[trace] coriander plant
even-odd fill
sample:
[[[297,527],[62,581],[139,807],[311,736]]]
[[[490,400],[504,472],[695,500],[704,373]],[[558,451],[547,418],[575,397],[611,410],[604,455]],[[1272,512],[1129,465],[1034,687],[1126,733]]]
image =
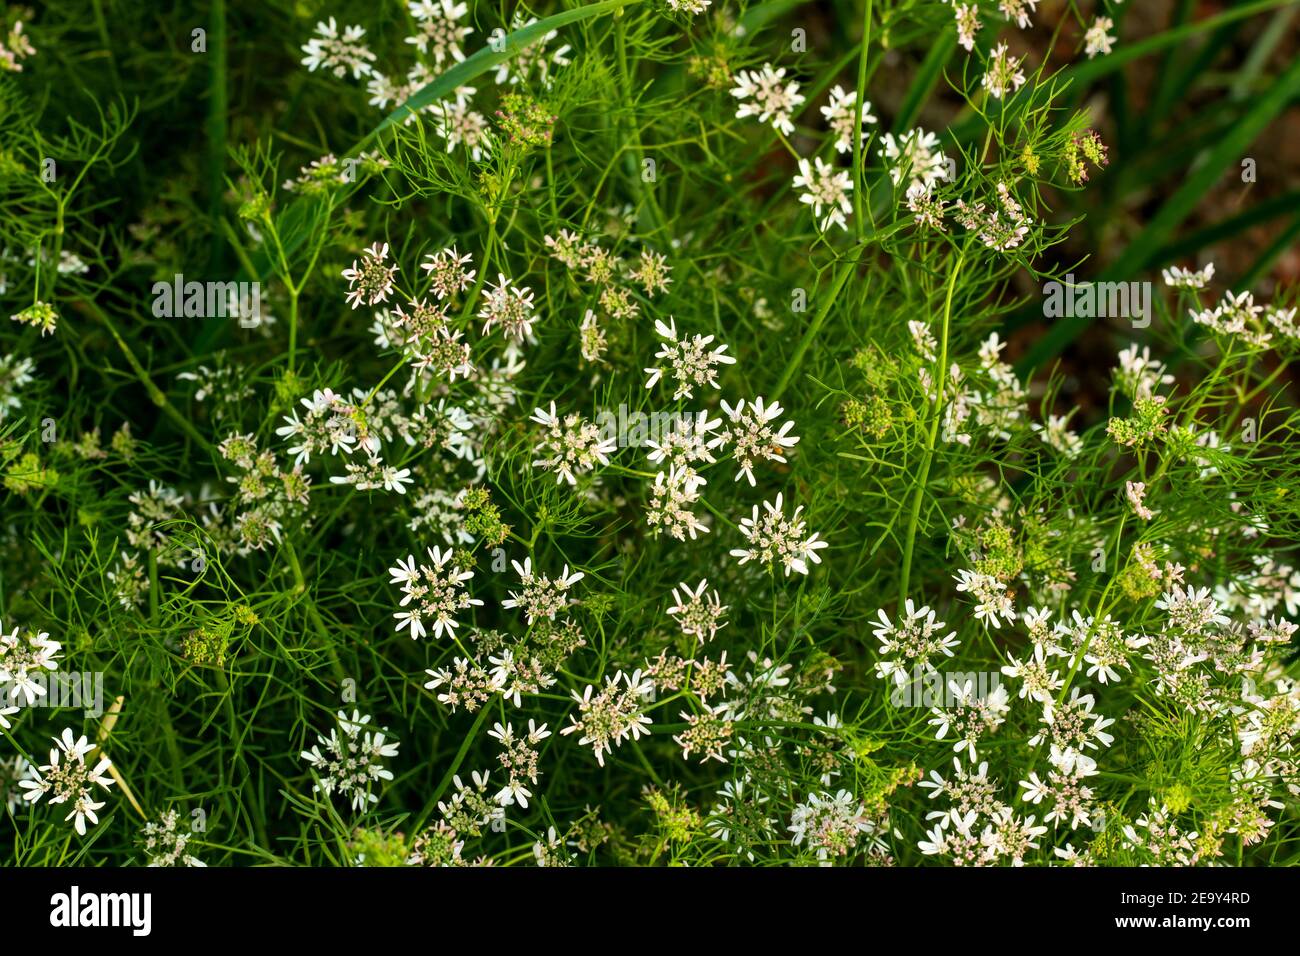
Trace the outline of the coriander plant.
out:
[[[1294,2],[1257,0],[1202,17],[1194,3],[1105,0],[569,0],[531,5],[420,0],[149,4],[55,0],[0,10],[0,465],[0,773],[7,865],[1287,865],[1297,862],[1300,710],[1295,621],[1300,610],[1295,159],[1278,146],[1300,96]]]

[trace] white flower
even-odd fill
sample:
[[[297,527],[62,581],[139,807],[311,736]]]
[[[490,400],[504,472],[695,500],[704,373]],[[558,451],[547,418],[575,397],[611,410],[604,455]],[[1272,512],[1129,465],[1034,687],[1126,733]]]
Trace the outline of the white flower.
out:
[[[920,356],[928,361],[933,362],[937,360],[936,352],[938,347],[937,341],[928,323],[922,320],[908,320],[908,327],[915,349]]]
[[[552,400],[549,411],[536,407],[530,419],[546,427],[545,435],[535,446],[535,450],[541,457],[532,462],[533,466],[555,472],[557,482],[564,481],[571,485],[576,485],[576,473],[590,473],[597,464],[609,465],[608,455],[617,448],[616,436],[601,437],[599,426],[572,412],[561,420],[556,414],[556,405]]]
[[[460,45],[462,40],[473,32],[472,28],[461,26],[459,22],[468,13],[468,5],[450,0],[412,0],[408,4],[409,12],[415,20],[415,34],[405,37],[405,42],[413,45],[422,53],[431,53],[436,67],[441,67],[446,60],[460,62],[465,59]]]
[[[403,86],[396,83],[389,77],[377,71],[372,71],[367,83],[366,88],[369,95],[368,104],[384,110],[391,103],[401,103],[407,98],[408,90]],[[287,180],[284,185],[290,192],[298,184],[293,180]]]
[[[427,255],[419,267],[429,274],[430,287],[439,301],[446,299],[470,288],[476,275],[476,270],[465,268],[473,261],[470,254],[461,255],[454,246]]]
[[[784,517],[782,495],[778,494],[774,503],[763,502],[761,515],[758,504],[753,507],[752,517],[741,518],[740,532],[748,541],[750,547],[731,550],[731,556],[739,558],[742,565],[753,559],[770,566],[779,560],[787,576],[793,571],[805,575],[809,573],[808,562],[819,564],[821,560],[816,551],[828,546],[827,542],[819,540],[818,533],[806,537],[806,524],[801,518],[802,506],[797,507],[790,518]]]
[[[1096,773],[1096,762],[1091,757],[1071,747],[1062,747],[1054,742],[1049,749],[1049,761],[1053,766],[1062,772],[1079,776],[1090,776]]]
[[[48,334],[53,334],[57,327],[58,313],[52,305],[43,301],[38,301],[10,316],[11,320],[40,329],[42,338]]]
[[[831,856],[843,856],[855,848],[861,833],[869,833],[873,828],[864,805],[847,790],[840,790],[833,796],[828,793],[814,793],[803,803],[796,805],[792,813],[789,829],[792,833],[791,844],[797,846],[808,843],[820,861],[828,861]]]
[[[1174,376],[1168,373],[1165,365],[1151,358],[1149,346],[1143,346],[1140,353],[1137,345],[1133,344],[1118,353],[1119,367],[1113,371],[1115,381],[1120,390],[1133,399],[1152,397],[1159,388],[1173,384],[1175,380]]]
[[[425,111],[432,116],[432,129],[446,141],[446,152],[451,153],[459,146],[464,146],[473,161],[479,162],[492,146],[492,133],[487,118],[481,113],[473,109],[468,101],[459,97],[452,99],[446,99],[429,104]],[[457,91],[474,92],[472,88],[465,87]]]
[[[1150,639],[1140,636],[1126,635],[1122,627],[1107,614],[1098,619],[1091,615],[1085,617],[1076,609],[1072,614],[1072,623],[1058,622],[1056,630],[1058,636],[1068,638],[1061,646],[1065,654],[1077,659],[1080,654],[1090,665],[1086,673],[1097,678],[1103,684],[1121,680],[1119,669],[1131,670],[1130,651],[1146,645]]]
[[[1049,415],[1046,423],[1032,422],[1030,428],[1039,436],[1040,440],[1053,449],[1069,458],[1074,458],[1083,450],[1083,443],[1081,437],[1069,429],[1067,416]]]
[[[1204,635],[1219,627],[1227,626],[1230,620],[1222,612],[1219,603],[1212,596],[1209,588],[1184,587],[1176,585],[1169,591],[1164,593],[1155,603],[1155,607],[1167,611],[1168,618],[1165,629],[1179,631],[1195,636]]]
[[[734,715],[728,701],[713,705],[702,703],[698,712],[679,711],[679,716],[689,725],[682,733],[673,736],[673,740],[681,747],[683,759],[689,759],[694,751],[702,762],[713,759],[721,763],[728,762],[724,752],[734,733]]]
[[[1039,847],[1036,838],[1048,832],[1045,826],[1035,825],[1035,817],[1017,818],[1010,807],[1004,807],[985,828],[979,839],[992,859],[1009,857],[1013,866],[1023,866],[1023,858],[1028,851]]]
[[[1115,738],[1104,729],[1114,723],[1114,719],[1107,718],[1093,711],[1095,700],[1091,694],[1082,694],[1078,686],[1072,688],[1070,698],[1058,706],[1054,700],[1045,701],[1040,721],[1045,727],[1027,741],[1033,747],[1047,741],[1061,752],[1098,749],[1099,745],[1109,747]]]
[[[397,265],[387,263],[389,244],[376,242],[363,251],[362,257],[354,262],[350,268],[343,270],[342,275],[349,283],[349,293],[346,298],[354,309],[362,305],[373,306],[385,302],[393,289]]]
[[[542,617],[554,620],[557,614],[567,609],[571,600],[567,596],[568,590],[586,575],[578,570],[571,573],[566,563],[559,578],[553,579],[545,575],[534,574],[531,564],[531,557],[526,557],[523,563],[511,561],[520,578],[523,587],[521,592],[510,592],[510,597],[501,602],[502,607],[509,608],[519,607],[524,608],[529,626]]]
[[[1030,13],[1034,11],[1039,0],[999,0],[999,7],[1004,16],[1009,20],[1014,20],[1020,29],[1027,29],[1031,24]]]
[[[774,401],[764,405],[764,398],[760,396],[747,403],[742,398],[732,408],[724,399],[721,403],[729,422],[718,435],[709,442],[709,448],[732,445],[732,455],[739,468],[735,480],[745,477],[753,488],[756,483],[752,468],[758,459],[786,463],[783,452],[798,443],[799,438],[788,434],[795,424],[788,419],[778,430],[771,424],[785,412],[782,406]]]
[[[893,678],[896,685],[904,686],[911,668],[920,668],[924,674],[937,673],[932,660],[940,655],[952,658],[959,643],[955,630],[943,635],[946,624],[937,620],[935,612],[927,606],[917,608],[912,599],[908,598],[897,623],[892,622],[883,609],[878,610],[878,623],[873,628],[873,634],[882,643],[878,653],[883,657],[875,665],[877,675],[882,678]]]
[[[18,393],[24,387],[34,380],[32,373],[36,366],[30,358],[20,358],[12,354],[0,355],[0,421],[4,420],[10,412],[15,412],[21,408],[22,403]]]
[[[168,809],[157,820],[147,822],[141,832],[143,847],[148,867],[171,867],[176,866],[203,867],[206,865],[186,851],[193,834],[188,825],[180,828],[180,817],[175,809]]]
[[[713,639],[719,629],[725,626],[724,615],[728,608],[721,604],[716,588],[706,599],[705,594],[708,583],[707,579],[702,579],[694,590],[684,583],[680,585],[683,592],[681,596],[675,586],[672,591],[675,604],[667,609],[667,613],[675,618],[683,635],[696,638],[701,644]]]
[[[539,775],[539,754],[536,747],[543,739],[552,736],[545,723],[539,726],[531,718],[528,723],[528,733],[516,735],[512,724],[503,725],[498,721],[488,733],[500,742],[502,749],[499,759],[502,767],[509,775],[508,783],[496,794],[496,800],[502,807],[516,805],[526,809],[533,794],[528,785],[536,785]]]
[[[865,101],[859,111],[856,106],[858,96],[857,92],[846,92],[838,83],[830,92],[829,103],[819,108],[836,137],[835,148],[838,153],[850,153],[854,150],[853,139],[858,112],[861,112],[861,123],[864,128],[868,125],[877,122],[877,118],[871,112],[871,102]],[[862,140],[866,140],[868,133],[863,129]]]
[[[710,450],[719,440],[708,436],[722,423],[721,419],[710,419],[707,411],[672,415],[670,427],[659,435],[648,438],[646,444],[650,451],[647,457],[650,462],[671,468],[685,469],[698,463],[711,464],[716,461]]]
[[[580,350],[583,360],[589,363],[601,362],[608,345],[607,337],[594,310],[587,309],[580,326]]]
[[[909,185],[906,195],[907,206],[914,216],[914,221],[919,226],[946,232],[947,228],[944,219],[945,205],[943,201],[934,195],[934,187],[918,182],[913,182]],[[909,322],[909,327],[914,323]]]
[[[953,751],[959,754],[965,749],[971,762],[978,759],[976,746],[985,735],[991,733],[1004,722],[1009,706],[1006,688],[1000,684],[982,698],[974,691],[974,681],[968,680],[962,684],[950,679],[947,686],[953,702],[951,707],[934,707],[928,723],[936,728],[936,739],[943,740],[952,730],[955,741]]]
[[[383,759],[397,755],[399,742],[386,740],[387,731],[365,729],[371,718],[354,710],[350,719],[344,710],[337,713],[337,726],[330,730],[329,736],[318,735],[318,743],[301,754],[319,777],[312,790],[330,796],[336,791],[349,798],[354,810],[361,810],[378,802],[378,795],[372,791],[376,781],[393,779],[393,774],[383,765]]]
[[[460,330],[441,328],[425,337],[417,338],[403,343],[408,355],[412,358],[412,367],[416,370],[445,376],[449,382],[455,382],[457,377],[468,378],[475,373],[475,367],[470,360],[471,352],[469,344],[461,341],[462,334]]]
[[[995,99],[1000,99],[1008,93],[1018,91],[1025,81],[1025,75],[1020,69],[1021,60],[1011,57],[1006,43],[1001,43],[991,52],[982,83],[983,88]]]
[[[607,678],[601,691],[593,696],[594,687],[588,683],[583,693],[572,692],[578,707],[577,714],[570,714],[571,723],[560,730],[562,736],[580,732],[579,744],[591,744],[598,763],[604,767],[604,756],[630,736],[634,741],[649,732],[650,719],[644,712],[644,708],[654,694],[654,683],[637,669],[630,674],[620,671]]]
[[[997,206],[989,209],[983,201],[968,205],[964,200],[958,200],[954,209],[954,218],[967,229],[975,232],[986,246],[997,251],[1007,251],[1020,245],[1034,220],[1025,213],[1005,182],[999,182],[997,188]]]
[[[1252,639],[1259,642],[1269,644],[1288,645],[1295,633],[1300,630],[1300,626],[1284,619],[1275,617],[1270,620],[1262,620],[1252,621],[1248,626],[1248,631]]]
[[[461,706],[472,712],[477,710],[492,696],[503,691],[503,679],[509,676],[507,672],[489,672],[477,663],[462,657],[454,657],[451,667],[424,670],[431,679],[422,685],[427,690],[438,691],[437,700],[454,711]]]
[[[886,134],[882,139],[880,153],[889,168],[891,179],[895,186],[900,185],[905,176],[909,177],[909,185],[918,183],[927,189],[940,179],[948,179],[948,159],[938,148],[938,139],[933,133],[917,128],[896,139],[893,134]]]
[[[1002,666],[1001,672],[1009,677],[1022,681],[1018,697],[1022,699],[1028,698],[1044,704],[1054,699],[1054,694],[1065,684],[1058,671],[1048,666],[1046,656],[1047,652],[1043,644],[1035,644],[1029,656],[1023,661],[1014,658],[1011,664]]]
[[[454,616],[458,612],[484,603],[464,593],[464,583],[475,576],[472,570],[461,570],[453,563],[454,553],[452,548],[444,552],[436,546],[427,550],[431,564],[418,566],[412,554],[403,562],[399,557],[397,567],[389,569],[392,584],[399,584],[403,596],[398,606],[410,609],[393,614],[398,622],[396,631],[409,628],[412,639],[427,635],[426,622],[431,620],[433,639],[455,635],[458,624]]]
[[[532,325],[536,318],[533,312],[534,295],[528,287],[514,286],[505,275],[499,273],[497,285],[485,288],[478,316],[484,320],[482,334],[486,335],[494,325],[500,325],[508,339],[517,343],[533,340]]]
[[[640,252],[639,263],[628,270],[628,278],[641,286],[648,297],[653,298],[655,294],[666,292],[672,281],[670,274],[672,267],[668,264],[666,256],[644,247]]]
[[[1240,335],[1260,346],[1267,344],[1270,336],[1259,329],[1259,321],[1265,310],[1263,306],[1255,304],[1252,293],[1246,292],[1235,294],[1228,290],[1215,308],[1191,312],[1191,316],[1194,321],[1222,335]]]
[[[1199,290],[1205,288],[1213,277],[1215,269],[1214,263],[1210,262],[1204,269],[1196,271],[1188,270],[1178,266],[1173,266],[1162,270],[1162,276],[1165,283],[1169,287]]]
[[[318,22],[316,26],[317,34],[300,48],[308,55],[301,61],[312,72],[322,67],[332,71],[335,76],[341,78],[351,69],[354,80],[372,72],[371,62],[375,60],[375,56],[362,41],[366,31],[360,26],[346,26],[340,37],[335,19],[331,16],[328,22]]]
[[[370,455],[364,462],[348,461],[344,466],[347,474],[340,476],[330,476],[330,482],[336,484],[351,484],[359,490],[382,490],[404,494],[407,486],[414,482],[409,468],[397,468],[384,462],[382,458],[376,455]]]
[[[523,81],[533,81],[533,73],[542,88],[550,87],[552,67],[569,65],[570,61],[566,55],[573,49],[567,43],[549,53],[546,46],[560,35],[558,30],[552,30],[521,49],[510,43],[507,48],[512,54],[500,64],[494,78],[498,85],[508,82],[513,85]],[[526,18],[517,10],[511,21],[509,33],[513,33],[538,22],[536,17]]]
[[[1146,489],[1145,483],[1141,482],[1126,481],[1125,492],[1127,499],[1135,514],[1143,520],[1150,521],[1156,513],[1144,504]]]
[[[794,109],[804,102],[804,98],[799,92],[799,85],[795,82],[785,82],[785,68],[774,69],[770,63],[764,65],[761,71],[741,70],[735,76],[737,85],[730,91],[732,96],[741,101],[736,114],[737,119],[755,115],[763,124],[770,122],[775,129],[787,135],[794,132],[792,117]]]
[[[1003,617],[1008,624],[1015,620],[1016,614],[1012,600],[1006,593],[1006,585],[991,576],[961,569],[955,579],[958,583],[956,590],[969,593],[977,602],[975,618],[985,624],[1000,628]]]
[[[945,856],[955,865],[982,865],[987,862],[987,850],[973,833],[972,829],[978,818],[978,814],[972,810],[962,814],[955,808],[940,817],[934,827],[926,833],[927,839],[918,842],[918,847],[925,856]]]
[[[1133,824],[1123,827],[1124,840],[1123,847],[1136,854],[1148,865],[1163,866],[1190,866],[1200,858],[1201,852],[1196,846],[1199,834],[1195,831],[1181,831],[1169,809],[1161,803],[1157,795],[1150,797],[1148,813],[1138,817]]]
[[[667,364],[643,369],[649,375],[645,388],[653,388],[667,371],[677,384],[672,399],[692,398],[694,387],[706,385],[716,389],[720,388],[717,378],[718,364],[735,364],[736,359],[725,354],[728,345],[722,344],[710,350],[714,335],[695,335],[678,339],[675,321],[671,317],[666,325],[661,319],[655,322],[656,332],[666,341],[654,357],[667,360]]]
[[[24,25],[21,19],[15,19],[7,35],[0,44],[0,70],[16,72],[22,72],[24,68],[21,61],[37,52],[28,37],[23,31]],[[16,8],[11,15],[22,16],[19,12],[22,8]],[[0,288],[0,295],[5,290]],[[0,286],[4,284],[0,278]]]
[[[988,762],[982,762],[970,768],[963,768],[960,758],[953,757],[954,772],[951,780],[947,780],[935,770],[930,772],[931,780],[918,782],[920,787],[929,791],[928,800],[943,796],[952,803],[952,809],[964,815],[972,811],[979,815],[992,815],[1004,805],[998,797],[1000,790],[998,782],[988,777]],[[926,814],[929,819],[941,818],[948,815],[940,810]]]
[[[852,204],[848,196],[853,187],[853,182],[846,171],[836,170],[818,157],[814,159],[815,167],[805,159],[799,159],[799,174],[793,179],[793,187],[806,190],[800,197],[800,203],[811,205],[819,228],[824,231],[834,224],[846,229],[846,218],[852,211]]]
[[[25,790],[22,798],[33,803],[48,794],[51,805],[71,801],[72,808],[64,820],[74,820],[74,826],[79,835],[85,835],[87,819],[92,824],[98,824],[97,811],[106,804],[92,800],[92,784],[105,788],[113,784],[112,778],[105,775],[112,763],[102,755],[93,766],[87,765],[85,757],[97,748],[83,735],[76,739],[71,728],[65,728],[59,738],[54,738],[57,747],[50,749],[48,763],[30,770],[30,779],[19,780],[19,787]]]
[[[8,701],[13,702],[23,698],[24,706],[30,706],[47,692],[45,684],[46,676],[44,672],[58,670],[57,659],[63,646],[57,641],[51,640],[47,632],[39,632],[28,629],[25,637],[20,637],[20,630],[16,625],[9,634],[5,634],[0,623],[0,687],[8,686]]]
[[[655,536],[664,531],[677,540],[695,539],[699,533],[708,533],[709,529],[690,509],[700,498],[699,487],[707,482],[689,466],[673,466],[666,472],[657,472],[651,491],[651,499],[647,509],[647,521]]]
[[[311,398],[302,398],[299,403],[308,411],[300,421],[296,409],[282,419],[287,423],[276,430],[277,435],[298,442],[289,448],[289,454],[295,455],[295,465],[309,463],[312,454],[328,450],[334,456],[341,451],[350,454],[357,442],[357,427],[353,414],[355,409],[336,393],[327,388],[315,390]]]
[[[968,53],[974,49],[976,33],[982,28],[977,4],[972,3],[966,4],[954,4],[954,15],[956,22],[959,43]]]
[[[711,0],[667,0],[667,4],[669,9],[675,12],[681,12],[693,16],[703,13],[711,4]]]
[[[1115,37],[1108,35],[1108,31],[1115,25],[1110,17],[1097,17],[1086,33],[1084,38],[1086,55],[1091,59],[1100,54],[1110,54]]]
[[[1034,643],[1046,645],[1050,643],[1052,634],[1048,623],[1052,613],[1049,609],[1040,609],[1030,604],[1021,615],[1020,619]]]

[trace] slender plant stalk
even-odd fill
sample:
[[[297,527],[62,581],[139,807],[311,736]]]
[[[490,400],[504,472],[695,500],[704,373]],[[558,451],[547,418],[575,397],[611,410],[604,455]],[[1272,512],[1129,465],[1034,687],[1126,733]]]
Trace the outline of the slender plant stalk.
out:
[[[863,18],[863,37],[858,59],[857,82],[854,105],[853,171],[854,193],[854,210],[855,232],[860,240],[863,236],[865,225],[863,213],[864,160],[862,146],[862,117],[864,110],[867,71],[871,34],[873,6],[872,0],[866,0]]]
[[[99,308],[87,300],[79,300],[77,305],[100,320],[108,329],[141,385],[145,388],[152,402],[199,447],[209,452],[215,451],[214,447],[197,429],[189,418],[180,414],[153,381],[124,340],[111,319]]]
[[[932,408],[930,426],[920,468],[916,477],[916,484],[905,533],[898,592],[898,607],[902,607],[908,595],[911,566],[920,513],[928,485],[928,479],[943,413],[953,296],[965,257],[963,253],[958,255],[950,273],[943,314],[939,357],[935,377],[935,399]]]
[[[221,268],[225,247],[221,230],[215,226],[223,217],[228,105],[227,80],[226,0],[210,0],[208,33],[206,40],[209,65],[207,136],[208,140],[208,210],[210,222],[214,224],[209,269],[218,274]]]

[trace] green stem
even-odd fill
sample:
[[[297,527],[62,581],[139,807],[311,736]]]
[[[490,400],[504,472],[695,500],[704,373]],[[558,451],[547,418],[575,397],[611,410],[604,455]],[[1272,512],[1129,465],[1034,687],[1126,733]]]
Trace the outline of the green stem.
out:
[[[643,207],[650,215],[652,230],[657,230],[663,226],[663,217],[655,198],[653,187],[647,189],[642,176],[643,152],[638,130],[633,119],[634,107],[631,98],[633,79],[628,63],[626,44],[626,10],[620,9],[613,14],[616,48],[621,78],[620,88],[623,110],[616,125],[622,129],[621,139],[629,146],[624,155],[624,164],[632,192],[637,202],[638,213]]]
[[[407,361],[405,352],[403,352],[397,363],[391,367],[388,371],[367,395],[361,404],[363,408],[369,405],[376,395],[391,378],[395,374],[406,365]]]
[[[211,0],[207,41],[209,45],[210,67],[208,90],[207,132],[208,146],[208,207],[212,231],[212,246],[209,267],[214,270],[220,269],[223,247],[222,235],[216,225],[222,218],[225,161],[227,137],[227,112],[228,108],[226,42],[226,19],[225,0]]]
[[[843,262],[835,278],[828,296],[806,330],[784,370],[772,395],[773,402],[782,394],[796,371],[812,341],[819,332],[839,294],[857,266],[856,260],[851,258]]]
[[[283,550],[289,561],[295,582],[295,592],[301,597],[314,628],[330,658],[331,666],[335,677],[341,684],[346,677],[335,647],[334,642],[308,590],[302,570],[292,544],[286,539],[283,543]]]
[[[198,446],[209,452],[215,451],[210,442],[202,436],[191,421],[179,413],[153,381],[124,340],[112,322],[104,312],[87,300],[79,300],[78,307],[89,312],[105,325],[127,360],[138,380],[145,389],[153,403]]]
[[[853,161],[855,231],[860,240],[863,233],[864,224],[862,209],[863,177],[862,132],[862,123],[863,105],[865,101],[866,69],[869,50],[872,18],[872,0],[866,0],[863,22],[863,38],[858,62],[857,85],[854,103],[855,114],[854,120]]]
[[[417,834],[423,829],[438,803],[450,786],[454,777],[458,772],[469,750],[490,712],[489,708],[485,706],[480,711],[473,725],[464,738],[450,766],[432,795],[421,812],[414,829]]]
[[[491,266],[494,247],[497,236],[497,223],[499,211],[493,208],[484,210],[488,223],[489,229],[482,260],[475,283],[462,308],[460,319],[462,324],[468,320],[477,304]]]
[[[296,356],[298,329],[299,306],[298,295],[295,290],[290,290],[289,345],[289,370],[291,374],[296,373]]]
[[[1273,372],[1256,387],[1240,398],[1240,404],[1245,405],[1255,398],[1258,394],[1270,386],[1288,368],[1290,363],[1284,360],[1277,366]]]
[[[159,613],[159,584],[157,558],[155,551],[151,547],[147,552],[147,571],[150,585],[148,599],[151,625],[157,625]]]
[[[944,395],[947,376],[947,361],[952,303],[956,282],[964,261],[964,252],[958,258],[950,275],[945,301],[940,346],[940,353],[935,379],[935,399],[928,437],[909,514],[909,521],[905,537],[899,582],[899,592],[898,605],[902,607],[908,595],[910,571],[921,507],[925,494],[943,412]]]

